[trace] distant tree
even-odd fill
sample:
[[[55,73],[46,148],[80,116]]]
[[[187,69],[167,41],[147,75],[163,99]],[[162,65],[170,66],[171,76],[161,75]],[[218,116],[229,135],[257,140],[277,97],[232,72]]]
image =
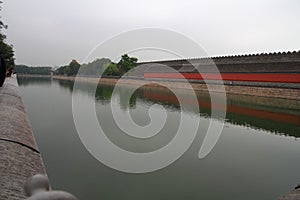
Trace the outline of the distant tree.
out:
[[[74,73],[75,75],[77,73],[81,65],[76,61],[72,61],[69,66],[70,66]]]
[[[135,67],[137,64],[138,59],[134,57],[130,57],[126,54],[125,54],[121,56],[121,60],[119,61],[117,65],[121,72],[123,74],[127,72],[131,69]]]
[[[72,72],[69,66],[66,66],[63,71],[63,75],[64,74],[68,76],[71,76],[72,74]]]
[[[60,75],[64,75],[64,69],[68,66],[61,66],[63,67],[59,67],[54,73]]]
[[[33,74],[46,75],[50,75],[50,74],[52,70],[52,68],[50,67],[29,67],[25,65],[17,65],[14,67],[16,72],[19,74]]]
[[[62,66],[57,69],[54,73],[60,75],[75,76],[78,72],[79,69],[81,65],[75,60],[73,60],[69,63],[70,64],[66,66]]]
[[[119,68],[118,70],[117,64],[113,63],[110,63],[106,69],[104,73],[104,75],[111,75],[116,76],[120,75],[119,72]]]
[[[105,68],[111,64],[111,60],[107,58],[100,58],[102,59],[97,59],[91,62],[82,65],[81,74],[86,75],[94,76],[98,76],[102,75]]]
[[[69,68],[69,71],[71,72],[65,74],[69,75],[67,76],[72,75],[76,75],[80,67],[80,65],[76,60],[72,60],[67,68]]]
[[[81,67],[81,72],[80,70],[81,75],[95,76],[108,75],[116,76],[120,76],[127,72],[131,69],[135,67],[137,64],[138,59],[134,57],[130,57],[126,54],[124,54],[121,59],[117,64],[112,62],[111,61],[110,59],[106,58],[97,59],[89,63],[80,65],[77,61],[73,60],[69,65],[58,68],[55,72],[55,74],[72,76],[70,75],[76,75],[80,67]]]

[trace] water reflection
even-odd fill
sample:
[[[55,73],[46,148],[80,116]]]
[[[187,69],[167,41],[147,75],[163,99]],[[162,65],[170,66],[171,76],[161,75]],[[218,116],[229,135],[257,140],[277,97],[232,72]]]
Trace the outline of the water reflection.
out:
[[[49,77],[28,77],[24,76],[22,77],[18,77],[18,81],[20,85],[20,82],[23,86],[34,85],[42,85],[49,86],[49,83],[51,83],[51,78]]]
[[[299,137],[299,101],[294,101],[238,95],[228,95],[228,104],[227,123],[217,144],[209,156],[204,159],[198,159],[197,155],[204,136],[206,125],[202,123],[198,134],[188,151],[176,162],[164,169],[146,174],[129,174],[116,171],[103,165],[91,156],[81,143],[74,124],[72,109],[72,94],[73,82],[44,79],[37,80],[19,79],[21,92],[34,133],[44,160],[45,166],[53,188],[67,190],[76,195],[80,199],[122,199],[127,200],[143,199],[147,200],[160,199],[180,200],[185,199],[208,199],[212,200],[241,199],[246,200],[259,199],[274,200],[292,188],[295,184],[299,183],[300,151],[299,141],[293,137],[280,136],[253,129],[254,127],[276,133]],[[147,141],[138,140],[120,132],[114,124],[112,118],[109,114],[110,103],[113,87],[108,85],[102,85],[97,88],[96,95],[91,91],[89,84],[83,84],[77,94],[82,97],[82,108],[83,116],[86,103],[95,103],[97,115],[104,118],[99,122],[106,124],[109,139],[120,147],[135,152],[148,152],[159,148],[168,143],[173,137],[178,127],[179,107],[178,102],[174,95],[165,88],[151,87],[144,87],[135,92],[130,103],[124,101],[120,96],[126,95],[126,88],[118,93],[116,98],[120,101],[117,106],[124,110],[130,110],[133,119],[138,123],[149,123],[147,112],[148,107],[156,103],[164,106],[170,116],[163,133],[158,135]],[[197,92],[201,115],[209,118],[210,112],[210,99],[207,93]],[[196,115],[201,121],[208,121],[190,108],[187,114]],[[184,103],[190,104],[189,98],[187,94]],[[243,126],[231,125],[238,124]]]
[[[241,95],[227,94],[227,110],[226,121],[230,123],[244,126],[248,126],[253,128],[267,130],[276,134],[287,135],[296,137],[300,137],[300,101],[283,99]],[[135,108],[137,99],[140,99],[151,105],[155,103],[161,105],[166,106],[171,109],[179,110],[180,108],[179,103],[176,97],[169,89],[162,87],[157,87],[145,86],[138,89],[131,97],[129,103],[126,101],[128,93],[126,91],[126,87],[122,90],[118,90],[118,94],[120,101],[121,109]],[[209,117],[211,113],[211,106],[210,97],[207,92],[197,91],[196,94],[198,98],[198,104],[200,108],[200,114],[203,116]],[[99,85],[96,91],[95,97],[97,101],[101,102],[103,104],[109,103],[112,96],[113,89],[113,85]],[[55,80],[63,87],[68,89],[71,92],[73,88],[73,81]],[[85,92],[91,96],[95,95],[90,90],[90,83],[81,84],[80,91]],[[192,102],[190,97],[187,94],[183,102],[186,104],[190,104]],[[185,111],[193,113],[194,111],[191,105],[191,109]]]

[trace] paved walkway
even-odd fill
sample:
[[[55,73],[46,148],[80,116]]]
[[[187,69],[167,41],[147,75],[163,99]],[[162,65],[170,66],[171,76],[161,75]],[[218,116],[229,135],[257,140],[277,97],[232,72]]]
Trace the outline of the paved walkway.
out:
[[[19,91],[19,87],[16,78],[7,78],[5,81],[4,86],[0,88],[0,199],[18,200],[26,198],[23,189],[24,184],[27,179],[33,175],[39,173],[45,174],[44,166],[31,129]]]

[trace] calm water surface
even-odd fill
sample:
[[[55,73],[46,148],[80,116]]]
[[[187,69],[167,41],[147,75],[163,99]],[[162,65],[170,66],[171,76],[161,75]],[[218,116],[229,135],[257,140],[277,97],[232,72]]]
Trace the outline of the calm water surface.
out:
[[[51,80],[46,78],[19,78],[20,89],[35,136],[41,152],[52,187],[68,191],[74,194],[80,199],[96,200],[101,199],[108,200],[112,199],[133,200],[143,199],[147,200],[162,199],[178,200],[189,199],[229,200],[236,199],[259,199],[268,200],[275,199],[288,191],[300,182],[300,115],[300,102],[296,101],[237,95],[228,95],[226,123],[219,141],[211,153],[205,159],[198,159],[198,153],[207,129],[210,112],[210,99],[208,94],[197,92],[201,113],[197,113],[192,110],[184,110],[185,113],[199,118],[201,124],[196,138],[192,145],[182,157],[168,167],[151,173],[141,174],[132,174],[116,171],[102,164],[89,154],[81,142],[75,128],[72,113],[72,81]],[[147,125],[149,118],[147,110],[153,104],[163,105],[168,115],[168,119],[162,132],[147,141],[132,138],[122,133],[114,123],[109,110],[113,87],[109,86],[99,86],[94,96],[89,89],[89,83],[78,92],[84,102],[91,102],[95,101],[97,116],[103,120],[101,123],[109,124],[109,139],[122,148],[134,152],[148,152],[160,148],[166,144],[173,138],[178,126],[177,122],[180,117],[180,108],[174,95],[166,89],[160,88],[141,88],[132,96],[129,105],[121,100],[126,94],[126,88],[118,93],[120,101],[118,107],[121,113],[125,110],[129,109],[135,122],[141,125]]]

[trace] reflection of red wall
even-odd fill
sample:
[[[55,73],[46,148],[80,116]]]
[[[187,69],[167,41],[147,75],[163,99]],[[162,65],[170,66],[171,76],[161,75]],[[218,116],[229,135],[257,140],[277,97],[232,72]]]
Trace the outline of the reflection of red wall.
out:
[[[204,80],[202,79],[209,80],[221,80],[221,79],[225,81],[245,81],[266,82],[279,82],[296,83],[300,83],[300,73],[288,74],[290,73],[223,73],[220,75],[221,74],[205,73],[200,74],[198,73],[149,73],[144,73],[144,78],[161,78],[178,79],[182,79],[184,78],[189,79]]]
[[[272,120],[274,121],[283,122],[291,124],[300,125],[300,116],[290,114],[278,113],[273,112],[269,111],[253,109],[248,108],[239,106],[227,105],[227,112],[254,117]],[[161,101],[164,102],[172,103],[178,105],[179,105],[179,103],[177,99],[174,95],[163,94],[159,94],[147,91],[144,91],[144,98]],[[211,105],[210,101],[198,100],[198,104],[201,110],[201,108],[211,109]],[[183,103],[188,104],[194,104],[196,103],[192,99],[186,98],[187,99],[183,99]],[[224,107],[220,105],[216,105],[217,110]]]

